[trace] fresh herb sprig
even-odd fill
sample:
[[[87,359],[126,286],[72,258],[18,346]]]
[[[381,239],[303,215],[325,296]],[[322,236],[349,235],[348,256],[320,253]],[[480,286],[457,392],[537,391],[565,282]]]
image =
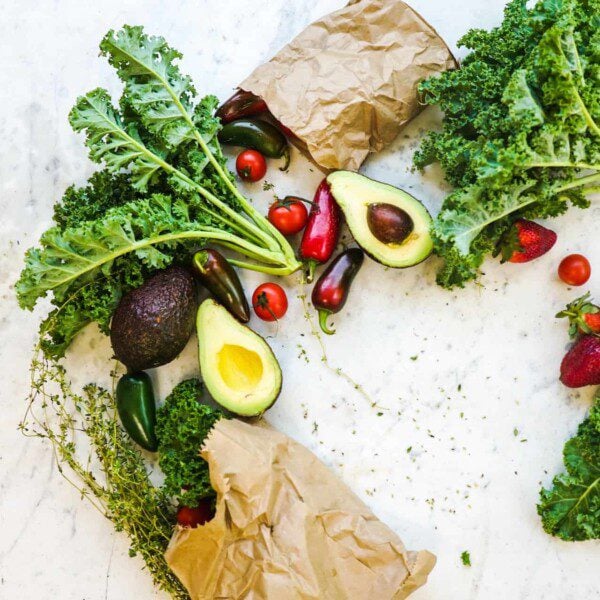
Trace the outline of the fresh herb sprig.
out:
[[[156,433],[159,440],[159,464],[165,476],[164,491],[183,506],[195,507],[201,499],[216,495],[210,484],[208,464],[201,458],[199,452],[214,424],[225,415],[220,411],[202,403],[202,383],[196,379],[189,379],[176,386],[159,409],[157,415]]]
[[[170,496],[162,489],[153,485],[150,480],[145,462],[139,450],[119,425],[113,394],[95,385],[87,385],[80,394],[74,391],[63,366],[52,359],[48,359],[38,346],[31,368],[31,390],[27,413],[19,427],[26,436],[42,438],[50,443],[61,475],[114,524],[115,530],[124,532],[130,539],[130,555],[142,557],[156,585],[177,600],[189,600],[188,593],[166,564],[164,553],[171,537],[175,518]]]

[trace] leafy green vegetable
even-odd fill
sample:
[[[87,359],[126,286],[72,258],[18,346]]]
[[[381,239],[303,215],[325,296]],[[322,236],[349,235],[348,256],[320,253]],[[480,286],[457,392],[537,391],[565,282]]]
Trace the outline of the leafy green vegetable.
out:
[[[540,501],[537,508],[545,531],[568,541],[574,541],[600,538],[600,391],[599,389],[589,416],[579,427],[577,434],[566,443],[563,451],[566,473],[556,476],[553,481],[553,487],[549,489],[542,489],[540,493]]]
[[[466,550],[461,553],[461,561],[464,566],[471,566],[471,560],[469,551]]]
[[[166,399],[164,405],[158,409],[157,418],[156,433],[159,440],[159,464],[165,476],[164,489],[166,493],[178,500],[180,504],[195,507],[202,498],[214,496],[214,492],[210,484],[208,464],[199,456],[200,449],[213,426],[223,416],[222,412],[201,402],[202,392],[202,383],[196,379],[189,379],[179,384]]]
[[[425,82],[421,89],[428,104],[438,104],[444,112],[443,131],[428,134],[414,160],[420,169],[435,161],[440,162],[447,179],[457,189],[446,198],[433,228],[436,253],[444,258],[445,262],[437,281],[445,287],[460,286],[475,277],[486,255],[495,251],[518,217],[530,219],[551,217],[565,212],[570,204],[580,207],[589,206],[589,196],[600,188],[600,0],[543,0],[529,10],[525,0],[514,0],[507,6],[503,23],[491,31],[472,30],[459,43],[473,50],[465,59],[461,68]]]
[[[111,314],[123,293],[138,285],[151,273],[183,258],[195,246],[211,242],[223,245],[249,258],[251,262],[231,259],[237,265],[273,274],[289,274],[300,267],[288,242],[238,191],[216,138],[220,124],[214,113],[217,99],[209,96],[195,103],[196,94],[189,77],[183,76],[175,62],[181,55],[168,47],[163,38],[147,36],[141,27],[125,27],[119,33],[109,32],[100,47],[125,84],[119,111],[114,107],[106,90],[97,89],[80,98],[70,114],[70,121],[75,131],[84,131],[91,159],[105,164],[105,171],[92,176],[88,186],[80,189],[69,188],[54,214],[56,225],[42,235],[39,248],[32,248],[26,255],[26,266],[16,286],[19,303],[23,308],[32,309],[38,300],[51,292],[56,309],[42,326],[43,347],[49,356],[61,356],[79,330],[95,320],[105,332]]]

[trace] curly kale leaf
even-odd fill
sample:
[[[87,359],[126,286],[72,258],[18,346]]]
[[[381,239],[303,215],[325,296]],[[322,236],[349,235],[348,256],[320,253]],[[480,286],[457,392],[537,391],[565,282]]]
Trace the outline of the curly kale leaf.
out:
[[[448,180],[457,188],[445,201],[433,229],[436,253],[446,260],[437,282],[446,287],[459,286],[476,277],[485,256],[496,251],[501,240],[517,218],[543,218],[563,213],[569,206],[588,207],[590,195],[598,191],[600,179],[600,71],[598,60],[600,53],[600,0],[545,0],[529,11],[524,0],[514,0],[507,7],[503,24],[490,32],[474,30],[461,40],[462,44],[473,49],[460,70],[446,73],[421,85],[426,100],[441,107],[444,112],[443,131],[429,134],[415,158],[416,165],[422,168],[434,161],[440,161]]]
[[[110,63],[117,71],[118,76],[126,85],[125,95],[131,107],[136,113],[145,127],[162,141],[168,148],[173,149],[186,141],[197,140],[201,132],[204,141],[208,142],[214,138],[221,125],[213,110],[208,114],[204,114],[200,108],[197,113],[193,103],[196,93],[190,77],[182,74],[177,63],[182,57],[178,51],[170,47],[162,37],[146,35],[141,26],[125,26],[119,32],[109,31],[100,45],[102,54],[108,57]]]
[[[101,277],[110,277],[115,260],[131,252],[144,266],[156,269],[166,268],[172,261],[172,255],[167,251],[180,244],[220,235],[197,214],[190,210],[192,203],[181,200],[173,202],[170,197],[157,194],[147,199],[135,201],[107,211],[103,218],[85,222],[78,226],[61,231],[59,227],[51,228],[43,234],[40,240],[41,248],[30,249],[26,255],[26,266],[16,286],[20,307],[32,309],[38,299],[52,290],[56,301],[62,303],[80,288]]]
[[[135,200],[142,199],[142,194],[132,186],[128,176],[124,174],[113,175],[107,171],[93,173],[86,186],[79,188],[71,186],[66,190],[61,201],[55,205],[53,218],[57,226],[63,231],[68,228],[76,227],[87,221],[95,220],[101,217],[109,210]]]
[[[189,379],[177,385],[158,410],[157,417],[156,433],[159,440],[159,465],[165,476],[163,490],[181,504],[192,507],[197,506],[199,499],[214,496],[210,481],[208,465],[200,456],[200,450],[213,425],[224,416],[221,412],[202,403],[202,383],[196,379]]]
[[[579,427],[577,434],[566,443],[563,451],[566,473],[554,477],[552,489],[541,489],[539,503],[537,508],[546,532],[568,541],[574,541],[600,538],[600,389],[589,416]]]

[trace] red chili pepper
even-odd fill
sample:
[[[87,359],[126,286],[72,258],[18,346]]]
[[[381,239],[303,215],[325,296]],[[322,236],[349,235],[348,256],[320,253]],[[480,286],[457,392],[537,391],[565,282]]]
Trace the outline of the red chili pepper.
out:
[[[339,238],[340,230],[340,210],[331,193],[328,181],[324,178],[315,193],[308,220],[303,236],[300,248],[300,254],[302,258],[308,261],[308,274],[307,281],[311,283],[316,265],[327,262],[335,249]]]
[[[352,282],[363,264],[364,254],[360,248],[352,248],[343,252],[335,258],[318,280],[313,289],[312,296],[312,301],[319,314],[319,323],[323,332],[329,335],[335,332],[327,327],[327,319],[329,315],[340,311],[346,302]]]
[[[220,119],[223,124],[245,117],[254,116],[267,111],[267,106],[264,100],[250,92],[239,89],[217,109],[216,114]]]

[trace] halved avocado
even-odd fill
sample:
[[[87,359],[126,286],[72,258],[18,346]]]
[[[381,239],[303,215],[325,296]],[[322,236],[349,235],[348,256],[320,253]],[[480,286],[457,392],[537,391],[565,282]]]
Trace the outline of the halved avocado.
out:
[[[349,171],[335,171],[326,178],[331,192],[344,214],[349,228],[356,241],[371,258],[389,267],[398,268],[410,267],[426,259],[433,251],[433,243],[430,233],[432,222],[431,216],[421,202],[399,188],[373,180],[360,174]]]
[[[200,306],[197,316],[197,326],[200,368],[207,389],[215,401],[233,413],[242,416],[256,416],[261,414],[275,402],[280,393],[282,382],[282,374],[278,361],[266,341],[252,330],[239,322],[223,307],[212,299],[207,299]]]

